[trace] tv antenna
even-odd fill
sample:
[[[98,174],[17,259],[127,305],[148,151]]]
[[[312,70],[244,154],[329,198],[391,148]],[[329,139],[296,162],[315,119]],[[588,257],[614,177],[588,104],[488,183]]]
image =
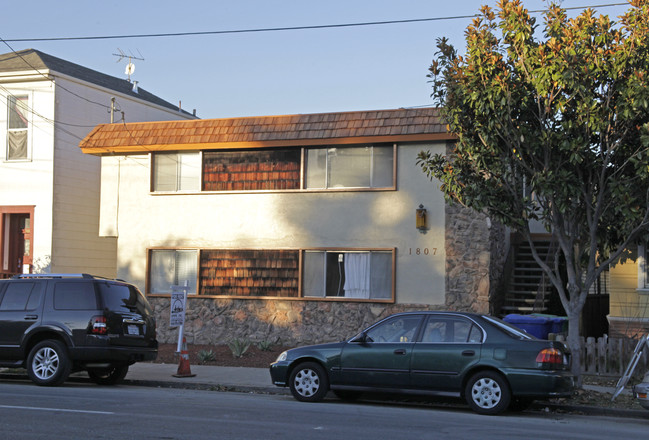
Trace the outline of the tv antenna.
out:
[[[140,60],[144,61],[142,54],[138,51],[139,57],[134,55],[131,51],[130,54],[123,53],[125,52],[118,48],[119,54],[114,53],[111,55],[119,57],[117,61],[118,63],[127,58],[128,58],[128,63],[125,70],[125,74],[127,75],[129,83],[131,81],[131,76],[135,70],[135,65],[133,64],[133,60]]]

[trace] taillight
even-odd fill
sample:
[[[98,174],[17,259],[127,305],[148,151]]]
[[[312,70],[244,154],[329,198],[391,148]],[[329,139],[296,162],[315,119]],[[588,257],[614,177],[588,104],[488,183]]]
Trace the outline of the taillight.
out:
[[[563,361],[563,353],[559,350],[555,348],[547,348],[538,353],[536,358],[536,362],[540,364],[553,367],[558,366],[562,366],[564,362]]]
[[[93,334],[105,335],[107,332],[106,318],[103,316],[96,316],[91,319],[90,326],[90,332]]]

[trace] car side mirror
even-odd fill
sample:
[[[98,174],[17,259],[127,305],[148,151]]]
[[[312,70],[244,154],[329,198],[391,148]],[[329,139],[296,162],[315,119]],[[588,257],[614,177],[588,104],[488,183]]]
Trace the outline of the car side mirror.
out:
[[[362,332],[351,340],[350,342],[364,344],[364,343],[373,342],[373,340],[364,332]]]

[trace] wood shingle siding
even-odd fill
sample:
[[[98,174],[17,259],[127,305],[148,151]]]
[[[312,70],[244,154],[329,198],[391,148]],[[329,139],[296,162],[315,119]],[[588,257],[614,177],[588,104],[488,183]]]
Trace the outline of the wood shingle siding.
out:
[[[389,110],[277,116],[135,123],[99,125],[81,141],[80,146],[83,152],[88,154],[133,153],[166,151],[254,148],[335,144],[454,140],[453,136],[447,132],[446,126],[442,121],[437,108],[420,108]]]
[[[298,297],[299,288],[299,251],[295,250],[202,250],[201,255],[200,282],[199,294],[211,296],[244,296],[267,297]]]

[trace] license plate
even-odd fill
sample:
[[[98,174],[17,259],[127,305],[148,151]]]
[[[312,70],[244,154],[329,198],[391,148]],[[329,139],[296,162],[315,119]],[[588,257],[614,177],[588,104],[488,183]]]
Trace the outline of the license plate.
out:
[[[140,334],[139,327],[136,325],[128,325],[127,330],[129,335],[138,335]]]

